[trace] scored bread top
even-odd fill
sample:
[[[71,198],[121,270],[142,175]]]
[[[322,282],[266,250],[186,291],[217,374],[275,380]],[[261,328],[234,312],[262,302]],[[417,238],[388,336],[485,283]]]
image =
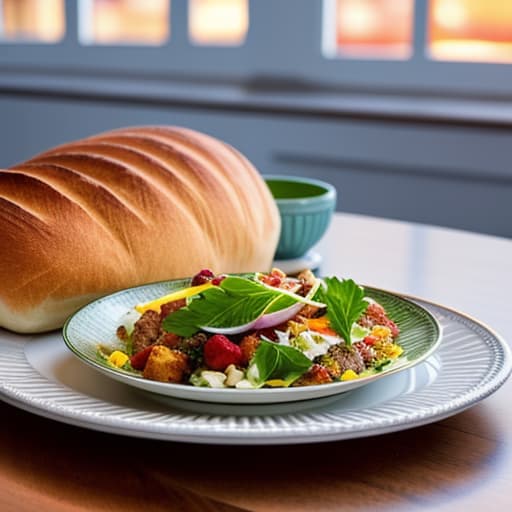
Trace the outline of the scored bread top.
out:
[[[217,273],[267,270],[271,265],[279,234],[280,225],[277,207],[263,179],[247,159],[229,145],[202,133],[178,127],[137,127],[116,130],[54,148],[9,169],[0,171],[0,253],[2,286],[0,290],[0,326],[23,332],[35,332],[59,327],[73,310],[95,297],[120,289],[148,282],[189,276],[206,267]]]

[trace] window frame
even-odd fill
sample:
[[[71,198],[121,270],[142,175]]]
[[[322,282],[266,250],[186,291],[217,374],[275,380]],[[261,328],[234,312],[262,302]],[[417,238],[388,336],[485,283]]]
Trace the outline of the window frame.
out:
[[[171,0],[170,17],[170,39],[162,46],[134,45],[82,45],[79,40],[79,6],[76,0],[66,0],[66,31],[63,39],[56,43],[41,43],[29,41],[0,41],[0,70],[28,70],[48,73],[102,75],[142,78],[184,79],[225,80],[256,87],[263,83],[266,88],[276,86],[281,91],[305,91],[310,94],[330,92],[363,91],[373,94],[401,94],[439,96],[473,97],[486,99],[507,98],[511,95],[512,65],[500,63],[486,63],[438,61],[427,58],[427,19],[428,0],[415,0],[412,57],[405,60],[379,59],[361,59],[347,56],[332,58],[325,57],[322,50],[325,24],[329,21],[326,15],[329,0],[249,0],[249,28],[245,43],[240,46],[205,46],[194,44],[188,36],[188,0]]]

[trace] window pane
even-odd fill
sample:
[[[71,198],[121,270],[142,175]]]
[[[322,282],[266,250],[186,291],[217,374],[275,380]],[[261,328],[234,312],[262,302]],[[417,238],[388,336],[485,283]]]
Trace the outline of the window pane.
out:
[[[80,39],[83,44],[139,44],[156,45],[163,44],[169,37],[170,31],[169,22],[170,0],[81,0],[79,16]]]
[[[189,32],[190,38],[195,44],[210,45],[239,45],[244,42],[248,29],[249,23],[248,0],[189,0]]]
[[[330,3],[334,7],[329,16],[327,8],[325,23],[335,23],[334,45],[326,45],[326,52],[332,56],[349,56],[363,58],[384,58],[405,59],[411,56],[412,50],[412,33],[414,0],[338,0]],[[324,30],[328,30],[328,27],[324,26]]]
[[[51,43],[56,42],[62,39],[65,33],[65,13],[64,0],[0,0],[1,11],[0,12],[0,35],[3,40],[24,41],[38,41]]]
[[[440,60],[447,60],[493,62],[512,62],[512,2],[508,0],[431,0],[429,6],[429,51],[432,58]]]

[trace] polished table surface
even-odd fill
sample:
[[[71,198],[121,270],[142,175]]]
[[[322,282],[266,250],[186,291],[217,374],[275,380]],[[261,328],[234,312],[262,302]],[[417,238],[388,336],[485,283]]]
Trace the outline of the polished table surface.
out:
[[[421,510],[512,511],[512,378],[497,392],[468,410],[436,423],[382,436],[318,444],[279,446],[209,446],[131,438],[75,427],[37,416],[0,402],[0,511],[142,510],[147,511],[226,511]],[[354,215],[336,214],[326,235],[316,249],[323,255],[322,274],[351,277],[361,283],[423,298],[461,311],[483,322],[502,335],[507,342],[512,341],[512,311],[510,297],[512,286],[512,241],[483,235]]]

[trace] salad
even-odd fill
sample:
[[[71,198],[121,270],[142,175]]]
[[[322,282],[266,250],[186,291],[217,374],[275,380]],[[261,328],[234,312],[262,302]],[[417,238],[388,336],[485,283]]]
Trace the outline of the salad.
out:
[[[336,277],[318,278],[310,271],[305,271],[294,277],[288,276],[278,268],[269,272],[246,275],[214,275],[210,270],[202,270],[193,277],[189,286],[149,302],[137,305],[123,317],[116,334],[119,342],[115,348],[102,345],[98,346],[97,356],[109,366],[136,373],[150,380],[216,388],[256,389],[266,387],[308,386],[361,378],[378,372],[403,355],[403,349],[398,343],[400,329],[380,304],[365,296],[364,289],[350,279],[341,280]]]

